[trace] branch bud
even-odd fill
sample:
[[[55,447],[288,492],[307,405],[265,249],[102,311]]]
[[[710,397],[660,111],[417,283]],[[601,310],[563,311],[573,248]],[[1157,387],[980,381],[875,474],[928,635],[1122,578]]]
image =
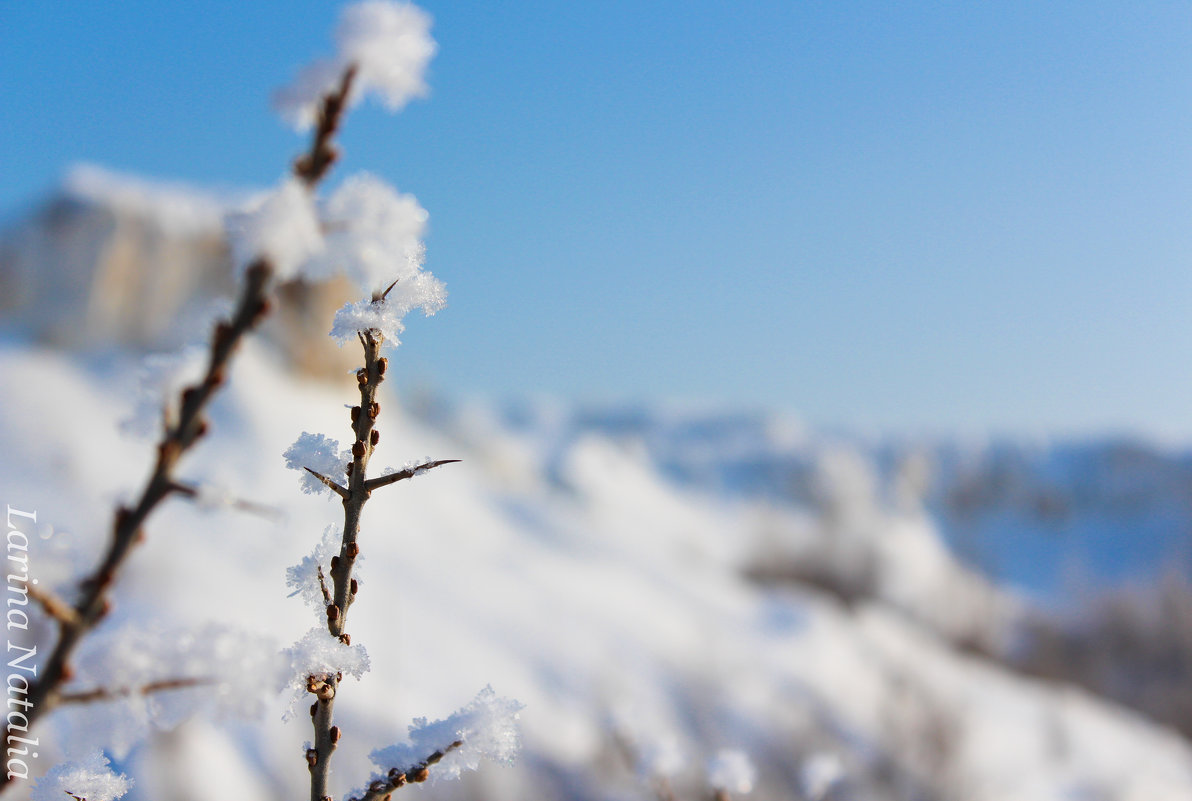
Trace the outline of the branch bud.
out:
[[[351,420],[352,424],[357,422],[361,413],[361,406],[353,406],[350,412]]]
[[[340,610],[338,606],[334,604],[326,606],[326,612],[328,620],[333,622],[339,619],[340,614]]]
[[[379,416],[380,410],[380,404],[377,402],[372,402],[369,407],[368,413],[370,418],[375,420]]]
[[[347,556],[352,559],[355,559],[359,554],[360,550],[358,545],[356,542],[352,542],[347,545]]]
[[[410,773],[406,774],[409,781],[417,783],[425,782],[429,777],[429,769],[425,766],[420,766],[415,768]]]
[[[385,373],[388,365],[388,361],[386,357],[382,357],[378,360],[377,367],[377,374],[383,376]]]
[[[313,748],[306,750],[306,760],[309,766],[313,768],[316,764],[318,760],[318,751]]]
[[[356,458],[360,458],[365,455],[366,449],[364,442],[358,440],[353,443],[352,450],[353,456]]]
[[[332,726],[329,733],[330,735],[330,739],[333,744],[338,743],[341,733],[339,726]]]
[[[379,432],[377,429],[373,429],[370,434],[370,444],[375,447],[379,441]]]

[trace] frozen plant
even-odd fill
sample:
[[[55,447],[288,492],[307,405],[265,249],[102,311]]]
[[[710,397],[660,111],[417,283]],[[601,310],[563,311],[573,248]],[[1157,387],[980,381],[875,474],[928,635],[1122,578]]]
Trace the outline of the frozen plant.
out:
[[[326,774],[341,731],[332,722],[333,703],[344,676],[359,677],[370,667],[363,645],[353,645],[345,623],[360,586],[352,571],[360,556],[358,522],[371,492],[456,460],[425,460],[369,479],[368,464],[380,437],[376,425],[381,410],[377,392],[388,366],[381,347],[395,344],[405,314],[417,308],[431,315],[444,304],[444,286],[423,269],[422,230],[426,215],[416,201],[369,175],[352,178],[323,203],[315,193],[339,155],[333,142],[346,110],[367,94],[375,94],[393,111],[426,91],[422,73],[435,48],[426,13],[408,3],[373,0],[346,7],[336,33],[337,55],[303,72],[296,85],[282,94],[281,104],[302,127],[313,127],[310,146],[274,190],[255,198],[226,220],[239,282],[239,301],[215,326],[197,378],[179,390],[177,404],[167,405],[151,474],[133,503],[116,509],[110,540],[98,565],[62,596],[24,577],[27,596],[40,606],[58,634],[46,661],[18,678],[24,712],[9,713],[9,727],[27,734],[40,717],[65,704],[128,700],[125,720],[141,731],[158,718],[173,726],[196,705],[253,707],[240,692],[281,683],[313,696],[314,741],[307,749],[312,801],[327,801]],[[225,384],[238,346],[269,312],[274,284],[297,277],[319,279],[340,272],[359,283],[365,300],[337,314],[336,330],[362,343],[365,362],[356,375],[361,399],[351,412],[352,444],[348,449],[321,435],[304,433],[285,455],[288,465],[302,471],[305,491],[330,491],[344,502],[344,525],[287,575],[289,585],[321,611],[321,623],[282,655],[285,665],[254,656],[231,632],[217,631],[165,636],[138,628],[87,638],[108,616],[113,588],[152,513],[168,498],[209,499],[210,494],[176,476],[181,458],[208,433],[207,412],[212,399]],[[457,775],[483,757],[508,762],[517,748],[516,719],[520,705],[485,690],[471,704],[445,720],[411,727],[411,751],[383,749],[374,754],[388,771],[364,792],[372,799],[374,786],[396,787],[427,778],[430,766],[447,758],[442,775]],[[37,784],[33,798],[111,801],[125,794],[132,781],[112,771],[102,751],[92,749],[84,760],[58,765]],[[102,725],[85,727],[87,738],[104,729],[112,753],[127,753],[140,733]],[[11,747],[9,768],[0,784],[0,793],[29,772],[26,765],[14,772]]]
[[[346,675],[359,678],[370,665],[361,645],[353,645],[346,621],[361,588],[353,573],[360,556],[361,517],[365,505],[375,491],[457,460],[427,460],[369,478],[369,465],[380,440],[380,387],[387,375],[388,361],[381,349],[397,345],[404,315],[416,308],[433,315],[445,303],[444,285],[423,269],[424,249],[419,239],[426,214],[412,197],[402,196],[373,176],[350,179],[325,205],[327,234],[300,267],[317,277],[339,269],[356,282],[365,298],[338,311],[331,333],[341,346],[354,341],[362,347],[363,364],[355,373],[360,402],[350,408],[351,447],[341,450],[337,441],[305,431],[284,455],[287,467],[301,472],[303,491],[326,491],[341,499],[344,512],[338,548],[326,538],[313,554],[287,572],[288,584],[309,603],[322,608],[322,623],[287,652],[291,662],[288,685],[315,696],[310,708],[314,739],[306,747],[311,801],[326,800],[331,761],[343,734],[334,722],[334,705]],[[339,52],[334,60],[311,66],[282,101],[304,122],[312,88],[321,93],[329,68],[343,70],[339,85],[349,86],[356,75],[362,88],[380,93],[388,105],[397,108],[422,88],[421,71],[433,50],[425,13],[405,3],[366,2],[346,9],[337,33]],[[384,798],[406,783],[425,781],[433,764],[445,763],[438,775],[457,776],[462,768],[474,768],[481,757],[509,761],[517,750],[516,717],[521,705],[485,690],[467,707],[441,722],[415,721],[409,744],[376,750],[371,758],[385,773],[373,777],[359,797],[370,800]],[[267,230],[260,241],[274,241]]]
[[[68,685],[77,672],[73,666],[79,645],[107,617],[112,604],[111,591],[136,545],[142,538],[145,523],[164,501],[173,497],[197,498],[200,492],[176,476],[181,458],[208,434],[207,410],[212,400],[226,382],[232,359],[245,337],[258,326],[271,309],[271,292],[276,280],[290,268],[280,271],[273,253],[262,251],[248,258],[240,273],[239,299],[230,313],[215,323],[200,378],[180,391],[177,404],[165,414],[152,471],[133,503],[116,508],[110,537],[99,563],[64,597],[47,588],[32,587],[28,596],[40,604],[57,629],[57,638],[33,680],[24,690],[25,711],[20,722],[26,732],[42,717],[66,702],[78,702],[78,694]],[[295,203],[293,195],[311,196],[334,162],[337,154],[331,142],[339,124],[355,74],[350,68],[322,99],[316,128],[309,151],[294,163],[292,180],[283,184],[288,203]],[[0,793],[11,787],[15,779],[28,778],[28,765],[12,759],[0,780]],[[151,686],[124,689],[131,695],[145,694],[174,681],[208,680],[212,677],[181,676]],[[290,225],[295,215],[269,213],[265,215],[276,225]],[[281,233],[259,232],[259,243],[276,243],[285,238]],[[293,253],[281,252],[284,258],[293,258]]]

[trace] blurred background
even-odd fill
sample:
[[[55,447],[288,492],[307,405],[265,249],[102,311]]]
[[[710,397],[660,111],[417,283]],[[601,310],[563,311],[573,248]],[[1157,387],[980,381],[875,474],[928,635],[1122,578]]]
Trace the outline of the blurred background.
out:
[[[339,178],[368,169],[415,196],[430,212],[427,267],[450,289],[448,308],[431,320],[413,320],[393,360],[384,442],[395,466],[424,455],[465,460],[377,500],[371,583],[383,621],[359,623],[375,667],[346,719],[371,736],[399,736],[412,715],[444,716],[488,683],[525,701],[527,756],[517,768],[426,790],[437,797],[651,798],[663,773],[687,797],[706,795],[699,768],[721,746],[751,753],[761,799],[1180,799],[1192,797],[1192,249],[1192,7],[1178,3],[926,4],[521,3],[479,7],[426,1],[440,49],[428,75],[432,94],[394,118],[365,105],[347,120]],[[0,7],[0,172],[0,431],[9,504],[39,507],[43,579],[65,586],[101,545],[108,511],[142,476],[162,394],[234,289],[224,217],[283,174],[305,141],[276,120],[268,95],[329,45],[336,3],[166,4],[136,2],[105,6],[55,2]],[[216,434],[191,465],[195,480],[280,510],[270,521],[215,508],[171,508],[134,567],[114,626],[232,618],[289,643],[312,623],[284,588],[284,568],[307,554],[336,508],[299,494],[279,455],[304,429],[344,437],[356,355],[325,336],[346,285],[291,283],[216,414]],[[304,722],[176,725],[108,752],[141,776],[136,798],[208,798],[253,782],[262,796],[301,792]],[[241,767],[227,786],[204,774],[183,785],[160,777],[213,756]],[[62,724],[61,753],[104,729],[112,710]],[[367,741],[344,750],[344,782],[367,773]],[[253,582],[251,615],[230,591]]]

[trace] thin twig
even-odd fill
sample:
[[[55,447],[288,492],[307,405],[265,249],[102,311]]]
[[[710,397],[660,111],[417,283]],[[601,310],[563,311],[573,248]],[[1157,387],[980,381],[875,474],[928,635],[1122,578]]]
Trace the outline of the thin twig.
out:
[[[401,480],[408,479],[418,474],[442,465],[460,462],[459,458],[427,462],[393,473],[367,480],[364,486],[370,492],[376,489],[393,484]]]
[[[146,695],[174,690],[213,685],[217,680],[210,678],[178,678],[180,679],[161,680],[135,687],[110,688],[102,687],[89,690],[59,694],[58,700],[59,704],[73,704],[111,701],[136,695]]]
[[[294,162],[293,169],[295,175],[312,187],[320,181],[338,158],[338,151],[333,144],[333,140],[343,116],[357,69],[353,64],[344,72],[337,90],[326,95],[322,101],[317,122],[309,151]]]
[[[360,552],[358,541],[361,513],[373,489],[412,476],[416,471],[458,460],[430,462],[400,473],[369,480],[367,476],[368,465],[380,436],[374,425],[381,412],[378,393],[389,363],[380,353],[384,338],[378,330],[358,331],[363,350],[364,366],[356,373],[361,404],[351,408],[350,416],[354,437],[351,462],[348,467],[348,483],[343,494],[344,522],[340,552],[331,562],[332,596],[327,606],[328,633],[344,642],[350,644],[350,636],[346,631],[347,614],[356,597],[359,583],[351,576]],[[314,745],[306,754],[311,775],[311,801],[320,801],[327,796],[326,787],[331,758],[339,738],[339,728],[333,725],[333,710],[339,677],[319,677],[315,703],[312,708]]]
[[[370,785],[362,797],[349,801],[383,801],[394,791],[408,784],[424,782],[429,776],[429,768],[437,763],[448,753],[463,745],[463,740],[457,740],[448,746],[435,752],[419,763],[406,769],[392,768],[384,778],[375,780]]]
[[[285,516],[279,509],[245,499],[231,496],[217,499],[222,504],[236,510],[273,520],[277,520]],[[170,489],[178,495],[192,499],[202,505],[204,494],[200,487],[182,482],[175,481]]]
[[[48,614],[62,625],[73,625],[78,623],[78,614],[72,606],[51,590],[41,588],[36,585],[30,583],[27,587],[29,597],[39,603]]]

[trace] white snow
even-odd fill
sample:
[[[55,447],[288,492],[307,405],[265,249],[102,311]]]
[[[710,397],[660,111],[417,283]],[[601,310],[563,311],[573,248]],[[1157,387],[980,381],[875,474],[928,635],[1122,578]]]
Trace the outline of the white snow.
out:
[[[267,257],[272,265],[276,279],[283,281],[297,277],[304,266],[325,247],[314,199],[309,189],[295,177],[287,177],[273,190],[258,198],[250,205],[229,215],[227,224],[228,234],[232,246],[234,266],[241,271],[259,257]]]
[[[326,234],[326,252],[304,268],[307,274],[315,279],[343,273],[369,293],[382,291],[395,281],[410,284],[421,269],[423,249],[422,241],[428,215],[413,195],[399,193],[376,175],[358,173],[346,179],[324,202],[321,212]],[[403,303],[413,309],[423,302]]]
[[[95,750],[85,759],[78,762],[62,764],[54,768],[37,782],[30,796],[31,801],[61,801],[65,797],[83,798],[87,801],[113,801],[124,796],[132,785],[132,781],[122,774],[118,775],[111,770],[109,761],[99,750]]]
[[[419,717],[409,726],[408,741],[373,751],[369,757],[383,774],[393,768],[404,770],[420,763],[436,751],[445,752],[457,741],[462,744],[447,753],[432,773],[432,781],[458,778],[463,770],[477,770],[483,759],[510,765],[522,747],[518,720],[523,705],[515,700],[498,696],[489,685],[479,693],[470,703],[444,719],[432,721]]]
[[[331,489],[308,471],[312,470],[334,481],[342,482],[347,464],[351,459],[351,449],[341,448],[338,441],[321,434],[314,434],[304,431],[296,441],[282,454],[287,468],[299,472],[302,491],[307,494],[332,494]]]
[[[69,169],[63,182],[63,190],[69,196],[86,202],[120,209],[137,216],[155,220],[163,230],[175,234],[207,233],[221,226],[228,205],[236,199],[230,195],[221,195],[186,184],[145,178],[115,171],[93,164],[75,164]]]
[[[364,671],[363,645],[373,670],[340,687],[335,718],[344,731],[330,788],[336,798],[373,773],[369,752],[395,740],[403,721],[431,710],[453,710],[472,688],[490,684],[525,704],[520,721],[525,755],[511,768],[474,777],[489,799],[641,796],[635,765],[617,759],[607,724],[611,710],[626,701],[656,724],[645,739],[671,734],[689,762],[675,777],[676,787],[703,783],[692,771],[730,742],[756,763],[755,797],[796,797],[835,780],[859,799],[892,797],[879,778],[889,773],[973,800],[1065,801],[1082,793],[1151,801],[1192,798],[1192,748],[1176,734],[1087,694],[1015,675],[992,663],[956,652],[919,612],[940,606],[959,616],[948,587],[964,586],[964,571],[926,543],[939,541],[930,519],[887,506],[880,496],[855,491],[865,470],[827,468],[818,508],[770,511],[676,485],[659,472],[637,439],[590,433],[572,439],[560,424],[526,432],[504,425],[499,414],[441,415],[433,425],[412,417],[390,393],[401,388],[400,371],[385,382],[379,460],[414,452],[464,461],[375,492],[365,510],[360,545],[372,574],[350,613],[351,652],[312,623],[300,600],[287,597],[286,569],[311,554],[327,527],[342,524],[342,508],[298,492],[279,458],[299,431],[348,431],[343,405],[356,393],[352,378],[333,386],[295,380],[258,341],[246,346],[212,414],[211,433],[183,465],[181,479],[216,477],[239,495],[284,510],[282,524],[225,509],[208,513],[177,500],[155,515],[119,584],[112,632],[132,622],[148,631],[194,631],[196,642],[213,643],[208,625],[233,621],[263,643],[312,639],[293,653],[292,689],[306,670]],[[29,570],[46,585],[64,590],[101,549],[113,503],[143,479],[151,454],[114,430],[127,409],[122,387],[136,376],[137,360],[99,367],[81,357],[0,340],[0,373],[7,377],[0,432],[7,503],[40,511]],[[890,537],[884,585],[897,602],[876,596],[851,608],[810,587],[762,588],[741,576],[741,566],[774,528],[801,536],[798,553],[809,557],[842,530],[850,543]],[[311,736],[308,720],[278,721],[286,699],[274,696],[273,707],[249,725],[178,724],[211,747],[166,751],[151,726],[139,725],[152,745],[132,745],[130,764],[146,771],[169,754],[239,753],[282,795],[294,798],[308,789],[301,744]],[[77,711],[55,713],[44,730],[41,770],[71,756],[51,744],[105,746],[135,702],[124,700],[85,718]],[[215,771],[192,771],[195,798],[215,798],[225,788]],[[119,638],[108,662],[94,661],[95,669],[119,670]],[[816,768],[816,754],[833,754],[840,771]],[[273,692],[283,679],[260,675],[258,687]],[[129,669],[149,677],[149,662],[135,656]],[[571,797],[554,781],[568,775]],[[840,508],[843,497],[865,510]],[[233,653],[215,659],[240,664]]]
[[[431,19],[425,11],[410,3],[370,0],[346,6],[342,12],[335,36],[337,51],[334,57],[318,61],[303,70],[292,84],[275,94],[275,105],[286,120],[299,129],[305,129],[314,123],[319,100],[336,87],[345,70],[354,64],[358,71],[350,101],[354,103],[364,96],[376,96],[391,112],[399,111],[413,98],[425,96],[428,90],[424,78],[427,67],[437,48],[430,34]]]
[[[292,590],[291,596],[298,596],[315,611],[320,620],[324,618],[326,605],[319,579],[319,571],[322,567],[325,586],[330,587],[329,567],[331,558],[339,553],[342,534],[342,526],[328,525],[324,531],[323,537],[312,553],[307,556],[298,564],[286,569],[286,586]]]

